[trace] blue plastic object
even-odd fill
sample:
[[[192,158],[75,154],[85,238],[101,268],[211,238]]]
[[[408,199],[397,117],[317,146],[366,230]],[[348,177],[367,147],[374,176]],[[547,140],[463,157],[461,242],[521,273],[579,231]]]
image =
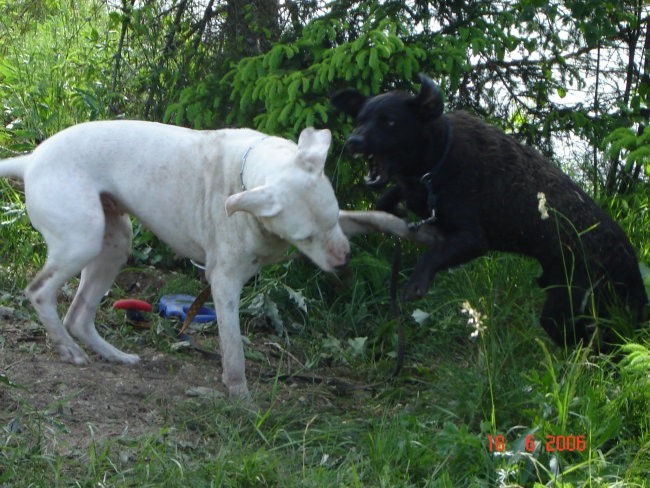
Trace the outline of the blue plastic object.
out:
[[[166,318],[171,318],[178,317],[181,321],[185,320],[188,310],[196,297],[191,295],[181,294],[171,294],[161,297],[158,307],[158,311],[160,315]],[[203,305],[193,319],[192,322],[202,323],[209,322],[216,320],[216,313],[214,309]]]

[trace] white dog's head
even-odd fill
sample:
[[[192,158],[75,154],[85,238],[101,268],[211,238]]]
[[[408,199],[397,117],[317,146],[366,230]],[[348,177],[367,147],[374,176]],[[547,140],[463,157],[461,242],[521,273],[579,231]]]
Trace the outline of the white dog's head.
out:
[[[297,151],[294,156],[294,160],[288,168],[281,168],[277,171],[283,174],[282,178],[271,177],[271,183],[256,187],[230,196],[226,201],[226,210],[228,215],[238,211],[246,211],[256,216],[266,230],[294,245],[323,270],[330,271],[345,265],[349,259],[350,245],[339,224],[339,207],[331,184],[323,172],[324,166],[331,140],[330,130],[316,130],[308,127],[300,134]]]

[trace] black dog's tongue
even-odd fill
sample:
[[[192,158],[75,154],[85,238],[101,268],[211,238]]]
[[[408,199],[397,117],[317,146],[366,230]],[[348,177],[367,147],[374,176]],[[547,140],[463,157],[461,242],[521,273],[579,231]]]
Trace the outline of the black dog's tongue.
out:
[[[373,156],[369,163],[370,169],[368,174],[365,178],[365,183],[367,187],[374,188],[382,188],[387,185],[389,178],[387,173],[387,169],[380,158]]]

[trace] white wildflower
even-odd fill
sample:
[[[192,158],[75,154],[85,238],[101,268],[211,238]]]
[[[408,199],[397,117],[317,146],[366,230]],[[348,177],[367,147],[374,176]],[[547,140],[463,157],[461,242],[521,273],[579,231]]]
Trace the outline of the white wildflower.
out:
[[[518,473],[518,466],[510,466],[496,470],[497,478],[496,482],[499,488],[504,487],[515,486],[510,483],[510,480],[515,478]]]
[[[475,339],[479,337],[483,333],[488,329],[483,323],[485,316],[478,311],[479,310],[474,309],[468,301],[462,303],[461,312],[468,315],[468,325],[474,329],[470,335],[470,338]]]
[[[509,459],[514,457],[514,452],[512,451],[495,451],[491,454],[496,458],[504,458]]]
[[[540,192],[537,194],[538,202],[538,211],[540,212],[542,220],[545,220],[549,218],[549,215],[547,206],[547,202],[545,194],[546,193]]]
[[[415,309],[411,315],[415,322],[420,325],[424,325],[427,320],[430,316],[430,314],[421,310],[422,309]]]
[[[553,478],[556,479],[560,476],[560,470],[559,461],[557,457],[556,456],[552,456],[549,462],[549,464],[550,472]]]

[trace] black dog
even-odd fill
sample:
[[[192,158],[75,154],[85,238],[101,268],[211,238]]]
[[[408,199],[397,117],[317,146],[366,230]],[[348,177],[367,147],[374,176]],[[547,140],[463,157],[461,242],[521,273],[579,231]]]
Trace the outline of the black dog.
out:
[[[547,296],[540,323],[558,345],[572,345],[590,338],[596,317],[610,317],[613,308],[627,307],[634,322],[640,321],[647,299],[634,250],[621,228],[563,173],[535,150],[520,143],[502,131],[464,112],[444,113],[440,89],[426,76],[420,75],[421,88],[417,97],[403,91],[394,91],[368,98],[354,90],[345,90],[334,95],[331,102],[338,109],[356,118],[356,127],[345,144],[350,152],[371,156],[368,185],[376,188],[385,186],[392,179],[396,184],[379,198],[376,208],[400,215],[402,202],[428,225],[433,225],[442,239],[419,259],[402,293],[405,300],[423,296],[438,271],[467,262],[492,250],[518,253],[538,259],[544,271],[538,282],[546,290]]]

